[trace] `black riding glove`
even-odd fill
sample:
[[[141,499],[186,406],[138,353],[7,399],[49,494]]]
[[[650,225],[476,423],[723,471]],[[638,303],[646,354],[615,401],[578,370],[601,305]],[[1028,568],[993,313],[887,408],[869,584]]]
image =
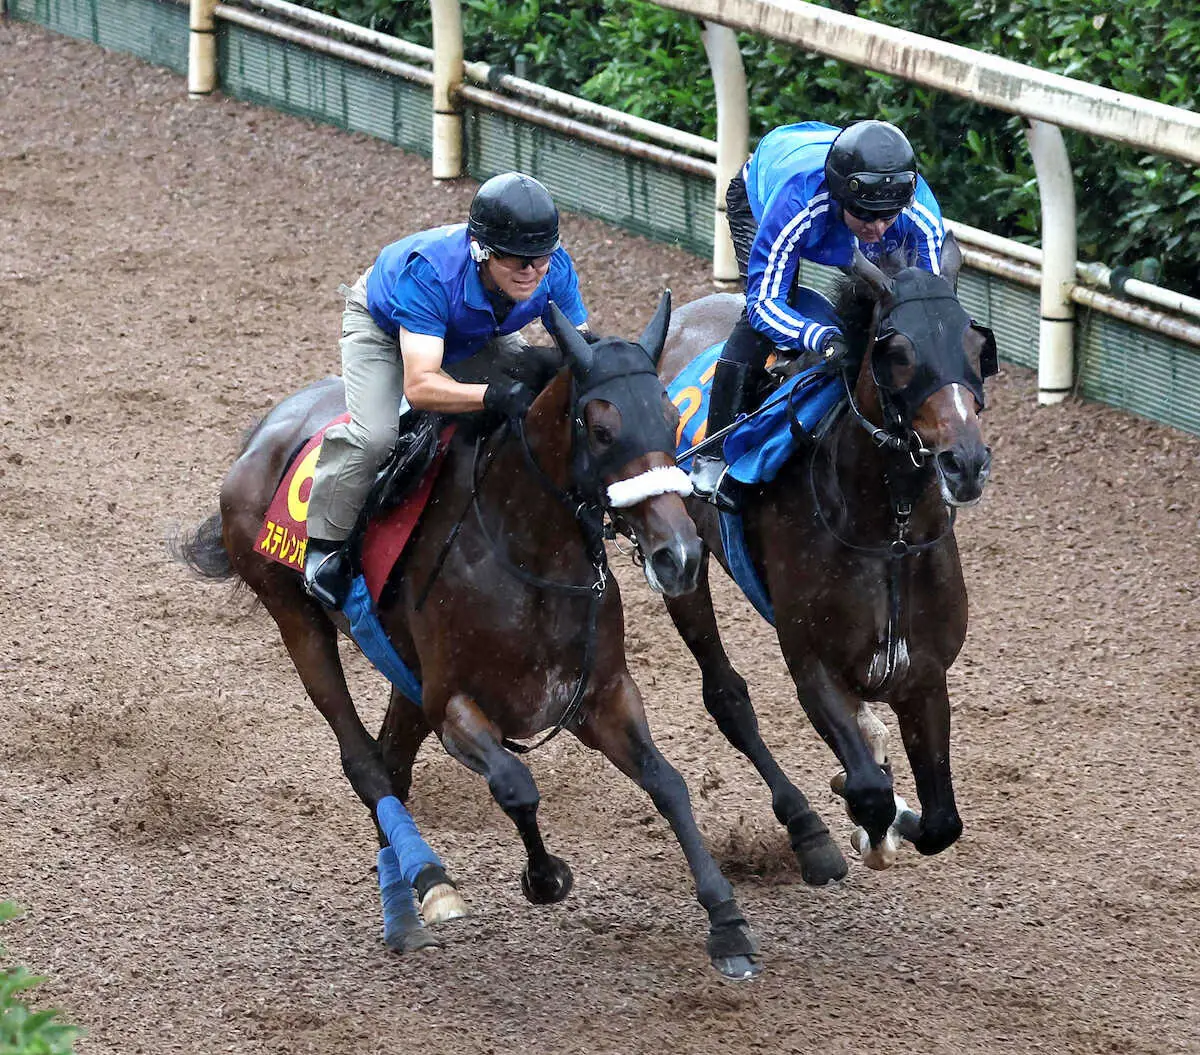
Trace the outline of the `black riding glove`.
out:
[[[485,390],[483,402],[485,409],[497,412],[510,419],[518,420],[523,419],[536,398],[536,394],[530,386],[518,380],[500,379],[489,384]]]
[[[843,337],[839,335],[835,335],[826,342],[822,350],[823,364],[827,372],[836,374],[846,366],[849,358],[849,348]]]

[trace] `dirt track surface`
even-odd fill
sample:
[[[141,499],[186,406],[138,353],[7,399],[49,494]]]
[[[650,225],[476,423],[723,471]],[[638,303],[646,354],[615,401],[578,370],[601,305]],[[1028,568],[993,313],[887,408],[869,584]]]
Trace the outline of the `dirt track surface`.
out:
[[[207,516],[244,428],[286,392],[335,368],[340,305],[334,291],[399,234],[464,216],[474,183],[434,184],[423,158],[222,98],[190,104],[180,77],[26,25],[0,23],[0,559],[8,604],[0,655],[0,892],[29,908],[2,936],[17,960],[53,977],[42,993],[88,1029],[84,1055],[188,1053],[783,1052],[1200,1052],[1200,844],[1197,840],[1200,441],[1094,405],[1035,409],[1033,377],[1011,367],[989,385],[996,470],[983,505],[959,520],[973,615],[965,651],[951,674],[955,769],[965,837],[941,857],[922,860],[909,848],[894,871],[874,874],[857,863],[836,889],[803,886],[763,787],[702,711],[697,674],[658,602],[622,562],[631,661],[661,747],[687,778],[700,821],[763,945],[767,972],[752,985],[720,982],[703,956],[704,920],[676,843],[646,797],[567,736],[532,757],[549,845],[575,866],[576,890],[562,906],[534,908],[519,894],[520,842],[480,780],[429,743],[418,758],[413,813],[460,883],[475,915],[445,929],[443,951],[400,959],[381,947],[369,820],[341,773],[333,737],[305,696],[265,613],[240,618],[224,587],[199,584],[163,555],[170,526]],[[709,291],[703,261],[571,216],[564,226],[599,331],[637,335],[666,284],[681,304]],[[844,844],[851,828],[827,789],[834,759],[804,720],[770,632],[726,580],[716,584],[727,645],[750,684],[767,739]],[[383,681],[347,649],[352,686],[370,725],[383,714]],[[911,775],[900,766],[898,790],[912,799]]]

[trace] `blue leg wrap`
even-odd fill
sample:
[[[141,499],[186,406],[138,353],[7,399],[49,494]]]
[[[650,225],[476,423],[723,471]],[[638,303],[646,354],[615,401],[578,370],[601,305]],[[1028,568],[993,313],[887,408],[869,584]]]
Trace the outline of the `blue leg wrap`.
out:
[[[391,847],[385,847],[379,850],[377,860],[381,899],[384,921],[384,941],[391,943],[400,939],[404,934],[420,926],[413,887],[404,877],[395,853]]]
[[[395,796],[386,796],[377,803],[376,814],[379,824],[390,845],[399,875],[412,887],[420,871],[428,865],[442,866],[442,862],[421,836],[410,813]],[[380,864],[380,874],[381,890],[384,882],[382,850]]]

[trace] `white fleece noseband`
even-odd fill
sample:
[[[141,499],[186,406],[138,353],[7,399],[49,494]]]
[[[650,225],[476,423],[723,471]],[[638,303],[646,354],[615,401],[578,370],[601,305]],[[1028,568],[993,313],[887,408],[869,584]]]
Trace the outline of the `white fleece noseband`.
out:
[[[632,507],[649,498],[668,493],[674,493],[686,498],[693,492],[690,476],[677,466],[660,466],[648,470],[634,477],[611,484],[607,489],[609,507],[618,509]]]

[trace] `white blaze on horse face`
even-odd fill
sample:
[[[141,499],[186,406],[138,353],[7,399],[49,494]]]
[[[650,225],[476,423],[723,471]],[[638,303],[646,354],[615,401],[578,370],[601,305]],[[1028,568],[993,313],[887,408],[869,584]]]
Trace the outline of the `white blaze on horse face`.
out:
[[[958,384],[951,385],[954,408],[960,422],[965,425],[975,413],[974,407],[975,397],[964,385]],[[966,402],[969,397],[970,403]]]

